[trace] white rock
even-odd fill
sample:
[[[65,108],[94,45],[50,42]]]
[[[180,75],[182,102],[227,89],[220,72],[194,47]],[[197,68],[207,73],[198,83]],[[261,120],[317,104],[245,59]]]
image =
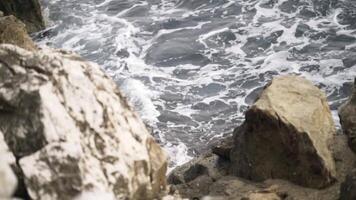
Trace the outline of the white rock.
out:
[[[21,157],[20,164],[24,172],[26,184],[30,195],[33,199],[73,199],[94,191],[100,191],[108,196],[113,196],[117,199],[150,199],[156,197],[165,187],[165,176],[167,164],[166,155],[149,134],[144,124],[132,110],[114,82],[107,77],[96,64],[84,61],[81,57],[69,52],[44,49],[38,52],[30,52],[11,45],[0,45],[0,100],[0,129],[3,130],[7,141],[16,156]]]
[[[1,131],[0,134],[0,199],[6,199],[11,197],[16,188],[17,184],[17,179],[13,171],[12,170],[10,165],[14,164],[15,163],[15,159],[11,152],[9,150],[6,143],[4,141],[3,135]]]

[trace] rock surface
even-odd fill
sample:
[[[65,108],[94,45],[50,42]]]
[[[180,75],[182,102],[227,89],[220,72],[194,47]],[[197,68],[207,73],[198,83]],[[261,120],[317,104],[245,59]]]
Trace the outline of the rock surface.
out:
[[[355,80],[353,92],[351,96],[348,101],[339,108],[339,116],[343,131],[348,137],[349,143],[350,148],[355,152],[356,152],[356,78]]]
[[[101,195],[108,199],[151,199],[157,197],[166,186],[165,177],[167,162],[166,155],[149,134],[144,124],[130,108],[126,101],[117,88],[116,84],[107,77],[96,64],[85,61],[80,57],[72,53],[59,50],[43,49],[37,52],[30,52],[12,45],[0,45],[0,130],[3,131],[5,140],[11,150],[19,161],[20,166],[24,173],[25,180],[29,194],[34,199],[62,199],[85,198],[89,194]]]
[[[228,160],[220,160],[214,156],[202,156],[193,160],[186,164],[172,171],[170,176],[181,177],[180,181],[172,181],[169,177],[168,181],[172,184],[172,194],[179,194],[183,197],[191,199],[198,198],[206,200],[212,199],[217,200],[243,200],[260,197],[264,200],[270,198],[278,198],[286,200],[297,200],[301,199],[316,200],[335,200],[339,199],[339,194],[341,181],[344,180],[347,174],[354,166],[356,157],[347,145],[347,138],[343,135],[335,135],[333,144],[331,147],[332,154],[336,165],[336,176],[338,181],[334,184],[324,189],[315,189],[302,187],[285,180],[275,179],[269,179],[262,182],[255,182],[234,176],[228,173]],[[195,173],[188,173],[194,171],[190,168],[198,164],[203,165],[202,169],[209,169],[210,172],[216,171],[220,173],[218,177],[217,173],[203,173],[207,170],[196,170]],[[183,180],[184,174],[194,175],[187,180]],[[223,170],[221,168],[221,163],[225,164]]]
[[[5,15],[13,15],[15,16],[26,24],[26,27],[29,33],[31,33],[39,31],[45,28],[45,25],[40,5],[39,0],[25,0],[27,1],[21,0],[1,0],[0,3],[0,11],[3,11]]]
[[[356,199],[356,170],[353,170],[352,172],[348,174],[345,180],[341,185],[340,192],[340,200],[351,200]]]
[[[17,180],[15,175],[13,171],[12,170],[11,165],[15,165],[15,158],[11,152],[9,150],[6,143],[5,143],[2,132],[0,132],[0,199],[6,199],[12,197],[12,195],[15,191],[17,184]]]
[[[33,51],[37,49],[36,46],[28,34],[24,24],[16,18],[17,17],[11,16],[1,17],[1,14],[0,16],[0,43],[11,44],[16,45],[23,48],[28,50]]]
[[[302,78],[294,76],[284,76],[275,79],[266,87],[255,103],[246,114],[246,120],[243,125],[235,130],[235,138],[227,137],[216,143],[212,146],[209,152],[173,170],[168,177],[168,183],[172,184],[171,194],[179,194],[183,197],[192,199],[196,198],[209,199],[239,200],[256,199],[279,199],[292,200],[297,199],[322,200],[335,200],[339,198],[340,180],[344,180],[349,171],[354,168],[356,157],[347,145],[347,136],[336,134],[334,125],[325,95],[308,81]]]
[[[264,90],[253,106],[248,110],[245,116],[246,119],[243,125],[235,130],[235,143],[230,156],[232,163],[232,170],[235,175],[256,181],[262,181],[268,179],[286,179],[303,186],[317,188],[323,188],[330,185],[335,179],[335,170],[334,161],[328,146],[328,143],[336,132],[334,124],[328,104],[325,95],[316,87],[310,82],[303,78],[294,76],[283,76],[274,79]]]

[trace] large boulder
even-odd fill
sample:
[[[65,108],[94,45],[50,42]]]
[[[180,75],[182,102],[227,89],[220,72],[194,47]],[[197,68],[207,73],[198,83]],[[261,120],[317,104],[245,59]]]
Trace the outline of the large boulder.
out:
[[[253,106],[247,111],[245,117],[246,119],[242,126],[235,130],[234,146],[231,152],[230,157],[232,164],[232,174],[255,181],[262,181],[268,179],[285,179],[297,184],[308,187],[317,188],[324,188],[334,182],[335,178],[335,164],[328,146],[328,141],[332,138],[336,131],[329,107],[325,95],[321,91],[310,82],[303,78],[295,76],[283,76],[274,79],[264,90]]]
[[[23,48],[28,50],[33,51],[37,49],[36,46],[28,34],[24,24],[14,16],[9,16],[1,17],[0,15],[0,43],[11,44],[16,45]]]
[[[29,194],[32,199],[72,199],[77,198],[86,199],[86,197],[96,195],[100,198],[111,199],[151,199],[157,197],[166,186],[165,177],[167,162],[166,155],[150,135],[142,121],[132,110],[114,82],[107,77],[100,69],[98,65],[85,61],[77,55],[61,50],[43,49],[36,52],[30,52],[12,45],[0,45],[0,129],[4,134],[5,141],[16,157],[23,172]]]
[[[10,199],[15,191],[17,184],[17,180],[15,175],[11,168],[15,163],[15,158],[11,152],[9,150],[6,143],[5,143],[2,132],[0,132],[0,199]]]
[[[171,189],[171,194],[180,194],[183,198],[196,199],[232,200],[263,199],[281,199],[290,200],[294,199],[323,200],[334,200],[339,199],[339,195],[341,181],[337,181],[329,187],[322,189],[308,188],[297,185],[287,180],[275,179],[269,179],[262,182],[256,182],[244,179],[236,176],[231,176],[228,172],[231,164],[225,157],[225,153],[218,157],[207,153],[198,158],[195,158],[191,161],[173,170],[167,181],[172,184]],[[338,134],[333,139],[333,143],[331,149],[334,158],[337,171],[337,180],[345,180],[347,173],[351,171],[356,160],[353,152],[348,148],[346,135]],[[348,193],[352,193],[353,188],[349,187]],[[220,145],[227,144],[223,141]],[[231,145],[229,143],[227,147]]]
[[[15,16],[26,24],[26,27],[29,33],[31,33],[39,31],[45,28],[45,25],[40,5],[39,0],[1,0],[0,3],[0,11],[3,11],[5,15],[13,15]]]
[[[354,89],[352,94],[348,101],[343,104],[339,109],[339,114],[340,120],[344,133],[347,135],[350,148],[355,152],[356,152],[356,78],[355,80]]]

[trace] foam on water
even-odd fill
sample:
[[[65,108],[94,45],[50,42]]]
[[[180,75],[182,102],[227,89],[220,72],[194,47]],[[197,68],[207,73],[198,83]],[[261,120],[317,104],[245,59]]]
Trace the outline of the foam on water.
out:
[[[351,91],[353,79],[356,75],[356,17],[351,13],[356,3],[350,0],[266,0],[154,0],[150,1],[142,0],[63,0],[59,1],[43,0],[44,7],[50,21],[51,27],[35,36],[40,43],[73,50],[90,60],[99,63],[108,74],[115,80],[147,124],[153,129],[152,133],[170,154],[172,159],[171,166],[183,163],[207,148],[207,144],[219,138],[232,133],[233,128],[239,125],[243,120],[243,114],[252,103],[265,84],[275,76],[283,74],[297,74],[306,77],[327,93],[336,123],[339,127],[336,109],[346,100]]]

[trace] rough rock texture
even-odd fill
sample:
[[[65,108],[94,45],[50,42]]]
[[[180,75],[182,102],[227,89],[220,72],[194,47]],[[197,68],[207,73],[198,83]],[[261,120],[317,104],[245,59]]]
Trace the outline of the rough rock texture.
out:
[[[26,27],[29,33],[31,33],[39,31],[45,27],[45,25],[40,5],[39,0],[1,0],[0,3],[0,11],[3,11],[5,15],[14,15],[26,24]]]
[[[350,148],[355,152],[356,152],[356,78],[355,80],[354,89],[352,94],[348,101],[339,108],[339,115],[342,128],[344,132],[348,137],[349,143]]]
[[[345,180],[341,185],[340,192],[340,200],[352,200],[356,199],[356,170],[353,170],[352,172],[348,174]]]
[[[15,158],[11,152],[9,150],[6,143],[5,143],[2,132],[0,132],[0,199],[6,199],[12,197],[12,195],[15,191],[17,184],[17,180],[15,175],[13,171],[12,170],[11,165],[15,165]]]
[[[11,16],[1,17],[1,14],[0,17],[0,43],[11,44],[16,45],[25,49],[32,51],[37,49],[36,46],[28,34],[24,24],[16,18],[17,17]]]
[[[191,199],[198,198],[206,200],[212,199],[215,200],[243,200],[260,197],[264,200],[270,198],[279,198],[285,200],[335,200],[339,199],[339,194],[341,181],[345,180],[347,173],[354,168],[356,157],[347,145],[347,139],[345,135],[335,135],[333,139],[333,144],[331,150],[336,166],[336,176],[338,181],[334,184],[324,189],[315,189],[302,187],[285,180],[275,179],[269,179],[262,182],[254,182],[238,177],[220,172],[228,171],[228,160],[216,158],[215,156],[204,156],[194,159],[190,162],[172,171],[170,177],[174,174],[175,177],[182,177],[177,181],[172,181],[169,177],[168,181],[172,184],[172,194],[179,194],[183,197]],[[188,171],[192,172],[191,167],[198,164],[203,165],[202,169],[207,169],[211,172],[217,171],[221,174],[217,177],[215,173],[203,173],[207,170],[195,170],[195,173],[188,173]],[[182,178],[185,174],[195,174],[186,181]],[[224,167],[223,171],[220,167],[222,163]]]
[[[252,107],[247,112],[245,116],[246,119],[243,125],[235,130],[235,143],[230,156],[232,163],[232,170],[235,175],[256,181],[262,181],[268,179],[285,179],[306,187],[321,188],[328,186],[334,181],[335,173],[334,161],[329,150],[328,143],[336,131],[329,107],[325,96],[321,91],[310,82],[303,78],[294,76],[283,76],[274,79],[265,89]]]
[[[0,45],[0,129],[4,134],[5,141],[16,157],[20,158],[19,163],[24,173],[26,185],[32,199],[72,199],[79,196],[83,199],[90,194],[103,195],[109,199],[150,199],[159,194],[161,190],[165,188],[166,155],[149,134],[145,126],[131,109],[117,88],[116,84],[107,77],[96,64],[84,61],[78,56],[69,52],[46,49],[36,52],[29,52],[23,49],[10,45]]]

